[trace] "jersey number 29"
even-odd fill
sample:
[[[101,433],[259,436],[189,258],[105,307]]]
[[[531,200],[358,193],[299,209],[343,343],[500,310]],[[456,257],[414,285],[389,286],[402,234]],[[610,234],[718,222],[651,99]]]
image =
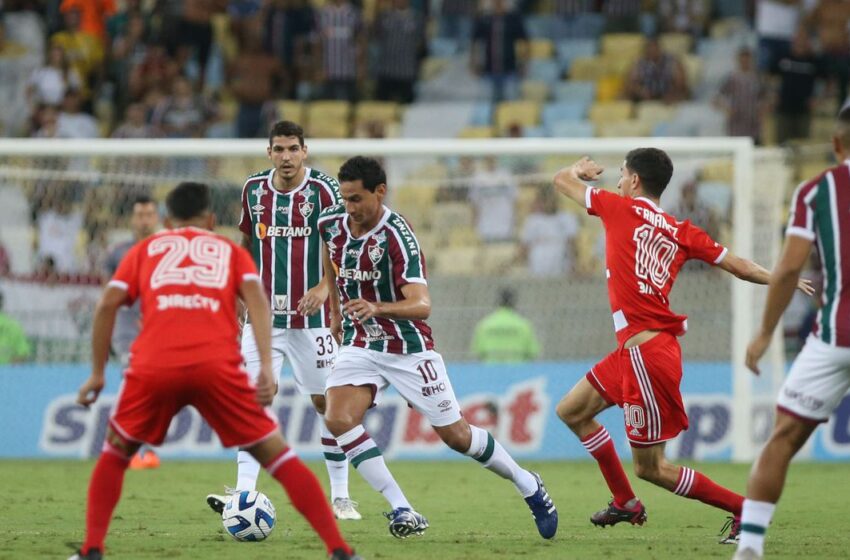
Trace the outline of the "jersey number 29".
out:
[[[210,237],[203,236],[195,237],[190,240],[181,236],[163,236],[152,241],[148,247],[148,255],[153,256],[165,253],[163,257],[158,263],[151,277],[151,288],[155,289],[168,285],[194,285],[200,287],[222,289],[228,281],[231,248],[226,242]],[[180,266],[188,256],[191,264]]]

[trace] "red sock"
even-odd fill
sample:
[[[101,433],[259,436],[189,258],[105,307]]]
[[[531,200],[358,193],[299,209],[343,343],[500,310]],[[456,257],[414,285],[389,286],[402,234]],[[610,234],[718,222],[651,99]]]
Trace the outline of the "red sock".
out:
[[[600,426],[598,430],[581,440],[582,445],[596,460],[617,505],[623,506],[635,496],[611,438],[604,426]]]
[[[285,448],[278,456],[264,467],[285,489],[293,505],[310,524],[326,545],[329,554],[340,547],[351,555],[352,551],[341,535],[325,495],[316,477],[295,454],[293,450]]]
[[[120,498],[123,484],[124,476],[129,463],[129,458],[107,442],[103,445],[103,450],[93,471],[88,491],[88,500],[86,518],[86,537],[81,550],[85,555],[92,548],[96,548],[103,552],[105,539],[113,512]]]
[[[740,516],[743,507],[744,497],[720,486],[704,475],[686,467],[681,467],[677,484],[674,490],[675,494],[697,500],[729,512],[736,516]]]

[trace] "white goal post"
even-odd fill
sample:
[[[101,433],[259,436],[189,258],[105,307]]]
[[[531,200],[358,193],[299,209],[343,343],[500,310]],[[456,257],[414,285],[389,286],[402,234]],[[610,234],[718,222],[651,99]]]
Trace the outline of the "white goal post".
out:
[[[630,149],[643,146],[652,146],[668,151],[676,166],[678,160],[686,158],[722,158],[731,163],[732,210],[731,249],[740,256],[753,259],[767,267],[772,267],[778,253],[788,176],[781,155],[767,150],[756,150],[749,138],[631,138],[462,140],[458,139],[357,139],[343,140],[307,139],[310,158],[345,157],[359,154],[392,158],[480,156],[509,156],[515,158],[554,158],[564,155],[564,165],[581,155],[607,158],[610,169],[601,184],[612,189],[616,181],[616,173],[610,166],[619,163]],[[751,460],[763,438],[765,403],[773,398],[784,373],[784,353],[780,335],[775,338],[764,374],[769,380],[754,380],[743,364],[746,346],[759,322],[764,294],[750,284],[730,278],[731,294],[729,305],[729,349],[723,349],[731,358],[733,405],[733,461]],[[79,158],[84,164],[72,167],[79,176],[96,176],[101,172],[85,165],[96,158],[229,158],[233,157],[254,158],[264,156],[267,140],[54,140],[0,139],[0,181],[19,178],[29,172],[13,164],[24,158]],[[394,182],[393,167],[388,166],[390,184]]]

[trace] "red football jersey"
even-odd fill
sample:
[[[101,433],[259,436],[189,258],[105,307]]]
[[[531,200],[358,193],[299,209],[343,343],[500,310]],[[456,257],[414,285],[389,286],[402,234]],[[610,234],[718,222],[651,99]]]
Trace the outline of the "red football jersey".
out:
[[[141,331],[131,347],[130,367],[139,369],[168,368],[215,361],[241,362],[241,352],[237,341],[238,329],[236,302],[239,288],[244,281],[260,281],[256,268],[249,253],[228,239],[203,229],[188,227],[158,233],[133,246],[121,262],[109,284],[126,290],[128,303],[141,299]]]
[[[695,258],[714,265],[720,263],[728,251],[702,230],[688,221],[678,221],[645,197],[628,198],[596,188],[587,188],[585,202],[588,214],[599,216],[602,220],[606,235],[606,273],[609,297],[618,343],[621,345],[632,336],[644,330],[661,330],[680,337],[687,330],[687,317],[671,312],[668,296],[678,273],[685,261]]]

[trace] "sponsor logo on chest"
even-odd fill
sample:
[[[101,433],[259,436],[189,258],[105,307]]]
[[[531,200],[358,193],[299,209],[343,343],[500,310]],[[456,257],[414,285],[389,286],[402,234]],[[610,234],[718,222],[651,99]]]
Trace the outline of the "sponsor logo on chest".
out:
[[[268,226],[262,223],[255,224],[255,236],[260,240],[270,237],[309,237],[312,233],[312,226]]]

